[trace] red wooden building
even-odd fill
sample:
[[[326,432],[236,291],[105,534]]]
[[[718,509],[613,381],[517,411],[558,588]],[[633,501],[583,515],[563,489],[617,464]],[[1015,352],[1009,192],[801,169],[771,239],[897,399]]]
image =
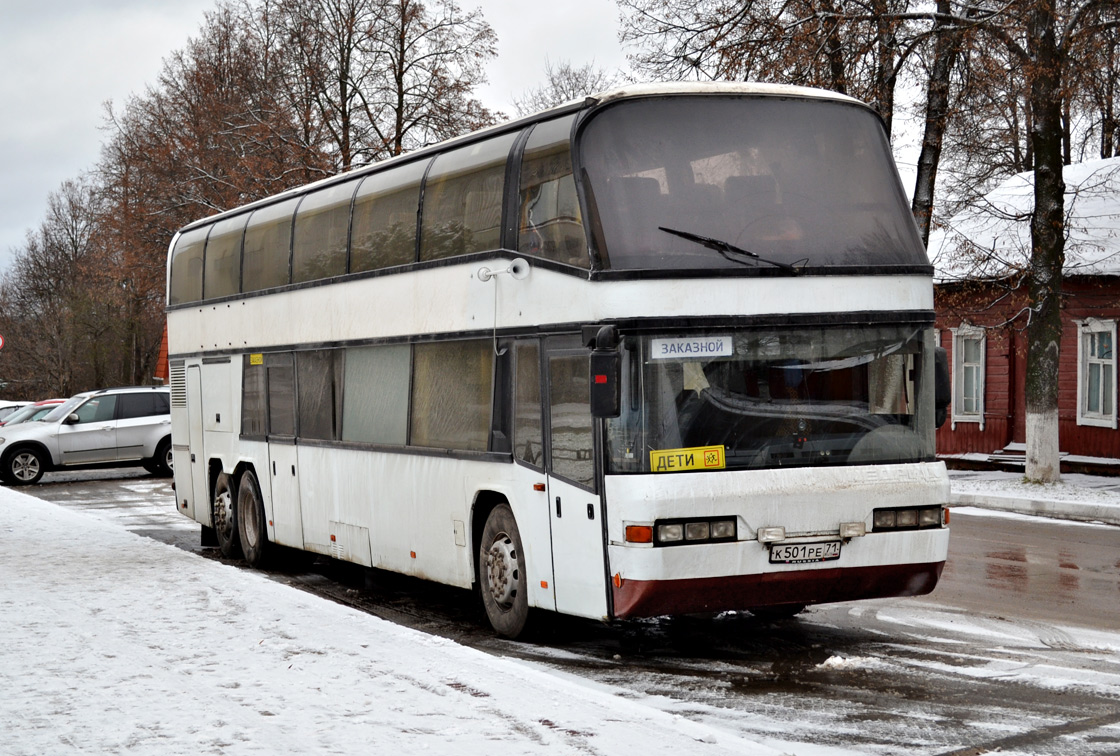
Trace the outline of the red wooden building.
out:
[[[930,255],[936,270],[935,302],[939,343],[948,350],[953,387],[949,419],[937,433],[938,454],[956,464],[979,463],[1021,464],[1025,440],[1025,407],[1026,327],[1028,315],[1026,281],[1030,244],[1029,221],[1033,188],[1030,174],[1017,174],[988,195],[984,202],[954,217],[946,228],[930,236]],[[1120,474],[1120,431],[1117,420],[1117,324],[1120,319],[1120,162],[1119,158],[1066,167],[1067,235],[1059,377],[1059,440],[1063,471],[1087,471]]]

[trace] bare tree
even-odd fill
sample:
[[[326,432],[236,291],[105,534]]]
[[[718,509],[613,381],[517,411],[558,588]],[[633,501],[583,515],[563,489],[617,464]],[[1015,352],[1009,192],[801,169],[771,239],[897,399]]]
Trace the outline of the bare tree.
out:
[[[822,87],[871,102],[891,129],[894,107],[894,94],[901,69],[915,46],[913,20],[907,16],[910,0],[737,0],[727,3],[716,0],[617,0],[624,14],[621,38],[637,50],[629,58],[634,69],[661,79],[759,80]]]
[[[499,118],[472,96],[473,90],[486,81],[484,65],[496,55],[496,35],[478,9],[464,13],[453,0],[435,0],[429,5],[413,0],[382,0],[376,34],[368,38],[365,52],[373,63],[376,73],[373,87],[362,92],[363,106],[378,140],[370,146],[372,158],[388,157],[492,124]]]
[[[577,68],[572,66],[571,61],[563,60],[556,64],[546,59],[544,83],[528,90],[513,101],[515,110],[519,116],[525,116],[574,100],[617,87],[626,80],[621,72],[610,73],[591,62]]]
[[[49,196],[47,216],[36,231],[29,233],[24,247],[18,250],[0,288],[0,315],[7,339],[3,357],[5,380],[27,399],[42,398],[43,394],[66,396],[106,379],[111,372],[106,352],[114,342],[109,332],[114,326],[114,292],[107,291],[85,275],[98,251],[98,220],[101,210],[96,188],[89,180],[68,181]]]
[[[471,93],[484,79],[483,64],[494,56],[494,33],[478,11],[464,13],[450,0],[434,0],[426,5],[415,0],[220,0],[191,41],[168,56],[154,85],[120,105],[107,105],[102,158],[90,174],[52,194],[49,215],[22,248],[0,286],[0,323],[9,339],[0,367],[9,383],[23,386],[29,398],[41,392],[64,394],[109,383],[144,383],[150,379],[162,335],[166,254],[175,230],[193,220],[365,163],[489,124],[496,118]]]

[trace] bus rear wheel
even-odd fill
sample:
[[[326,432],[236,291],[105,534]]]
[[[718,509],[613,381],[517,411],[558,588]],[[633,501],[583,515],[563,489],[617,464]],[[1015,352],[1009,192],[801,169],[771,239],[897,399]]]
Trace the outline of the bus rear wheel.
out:
[[[487,517],[479,547],[478,567],[481,598],[490,624],[499,635],[513,640],[524,632],[528,623],[529,614],[527,580],[523,550],[517,526],[512,511],[508,505],[503,503],[494,508]]]
[[[271,549],[268,539],[262,498],[254,472],[248,469],[241,477],[237,495],[237,523],[241,548],[246,561],[254,568],[261,568],[267,562]]]
[[[212,523],[220,553],[226,558],[238,558],[241,553],[233,488],[231,478],[223,472],[217,478],[211,507]]]

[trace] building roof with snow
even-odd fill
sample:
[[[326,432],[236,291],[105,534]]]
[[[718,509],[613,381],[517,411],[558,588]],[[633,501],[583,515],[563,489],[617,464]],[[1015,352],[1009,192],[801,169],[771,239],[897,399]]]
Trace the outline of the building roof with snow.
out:
[[[1033,172],[1024,172],[1009,178],[978,202],[952,217],[944,226],[930,234],[928,252],[935,269],[935,283],[1003,278],[1027,268],[1031,247],[1030,218],[1033,208]],[[1065,186],[1066,238],[1064,271],[1066,275],[1093,275],[1120,276],[1120,158],[1110,158],[1066,166],[1063,171]]]

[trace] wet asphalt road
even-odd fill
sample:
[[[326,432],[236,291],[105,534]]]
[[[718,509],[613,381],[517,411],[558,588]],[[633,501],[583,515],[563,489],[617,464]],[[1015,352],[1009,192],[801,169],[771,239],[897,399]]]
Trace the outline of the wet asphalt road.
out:
[[[615,687],[619,692],[684,717],[717,725],[746,737],[832,746],[870,754],[985,754],[1120,755],[1120,528],[953,512],[950,559],[938,588],[928,597],[818,606],[790,620],[766,621],[741,612],[607,625],[545,614],[533,643],[504,642],[488,632],[471,593],[321,559],[308,569],[273,571],[271,577],[398,623],[450,638],[490,653],[507,655]],[[49,474],[27,493],[119,523],[132,531],[214,559],[216,550],[201,548],[198,525],[175,513],[169,482],[136,470]]]

